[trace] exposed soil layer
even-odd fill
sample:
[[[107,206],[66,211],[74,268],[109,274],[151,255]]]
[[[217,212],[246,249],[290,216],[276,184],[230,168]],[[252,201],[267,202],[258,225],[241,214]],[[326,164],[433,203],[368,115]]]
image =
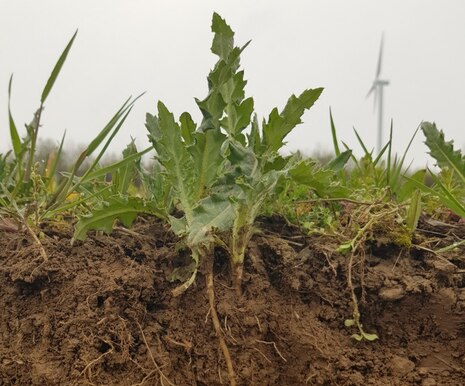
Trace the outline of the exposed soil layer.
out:
[[[359,299],[364,331],[380,336],[375,342],[358,342],[350,336],[358,330],[344,326],[344,320],[352,318],[351,297],[346,278],[348,258],[335,252],[338,242],[330,237],[306,237],[277,218],[262,220],[265,231],[253,239],[247,254],[242,297],[238,298],[230,282],[227,262],[222,250],[215,251],[215,285],[217,310],[234,365],[239,385],[384,385],[465,385],[465,254],[464,249],[439,256],[423,249],[404,250],[378,242],[366,247],[366,253],[356,257],[353,267],[355,291]],[[49,258],[45,262],[28,234],[18,231],[0,231],[0,385],[144,385],[211,386],[228,384],[226,367],[211,321],[204,277],[200,272],[194,285],[181,296],[174,299],[170,291],[180,283],[168,281],[174,268],[188,262],[188,254],[178,247],[176,238],[160,223],[151,218],[140,218],[130,232],[120,228],[109,235],[91,233],[85,242],[70,243],[72,227],[67,224],[44,224],[42,242]],[[450,239],[438,223],[422,222],[423,231],[416,236],[420,242],[427,237],[437,238],[436,249],[448,245]],[[464,225],[454,225],[454,234],[465,233]]]

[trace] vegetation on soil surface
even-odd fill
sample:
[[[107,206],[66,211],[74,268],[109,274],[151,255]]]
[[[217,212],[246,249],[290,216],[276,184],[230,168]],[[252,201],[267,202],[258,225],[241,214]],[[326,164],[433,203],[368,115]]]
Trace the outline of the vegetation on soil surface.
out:
[[[252,236],[260,232],[256,220],[260,215],[278,213],[310,234],[323,233],[335,235],[341,241],[337,252],[347,255],[346,281],[351,294],[352,316],[345,321],[346,327],[356,327],[355,339],[373,341],[379,336],[363,331],[356,287],[363,287],[363,275],[358,275],[360,282],[356,285],[353,271],[356,264],[363,271],[365,245],[380,237],[401,248],[427,248],[416,244],[413,236],[422,211],[439,221],[450,215],[465,218],[465,158],[433,123],[420,123],[427,145],[440,170],[438,174],[426,169],[411,174],[405,164],[407,154],[418,128],[400,159],[392,151],[392,124],[390,138],[379,154],[374,154],[354,131],[364,154],[359,159],[344,142],[339,143],[332,113],[330,123],[334,146],[334,158],[325,165],[297,154],[285,155],[281,152],[287,136],[301,121],[302,116],[319,98],[323,88],[306,89],[290,97],[282,109],[275,108],[261,121],[254,112],[254,99],[246,96],[244,72],[240,66],[240,57],[247,45],[235,46],[233,30],[216,12],[212,22],[213,41],[211,50],[219,59],[208,75],[208,93],[204,99],[195,99],[202,115],[201,123],[195,123],[188,111],[176,118],[162,102],[157,103],[156,113],[147,113],[146,126],[152,147],[139,152],[132,141],[123,152],[121,159],[105,167],[100,162],[112,140],[121,128],[137,99],[128,99],[67,171],[58,172],[57,165],[61,156],[65,137],[44,163],[37,162],[36,151],[43,108],[75,39],[75,33],[60,57],[45,86],[33,121],[26,126],[26,135],[21,139],[10,108],[12,77],[9,86],[9,129],[13,150],[0,156],[0,230],[25,230],[35,242],[42,258],[47,261],[48,255],[41,242],[43,223],[59,223],[64,217],[76,223],[73,240],[83,240],[90,231],[110,232],[118,222],[129,228],[138,215],[149,214],[159,217],[177,235],[179,248],[190,254],[191,261],[171,272],[170,277],[179,284],[171,294],[179,297],[194,283],[199,272],[204,275],[212,320],[228,370],[230,385],[236,385],[235,370],[216,309],[213,272],[215,253],[219,251],[228,258],[232,285],[237,297],[241,297],[244,266]],[[142,166],[140,156],[155,149],[151,171]],[[95,153],[95,158],[83,169],[84,162]],[[425,185],[426,176],[432,177],[433,185]]]

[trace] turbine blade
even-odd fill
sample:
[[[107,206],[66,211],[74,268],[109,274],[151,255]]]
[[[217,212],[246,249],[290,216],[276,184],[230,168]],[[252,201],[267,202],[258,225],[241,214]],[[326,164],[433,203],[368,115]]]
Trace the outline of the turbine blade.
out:
[[[377,111],[376,110],[377,102],[378,100],[378,96],[379,90],[377,86],[374,92],[373,105],[373,112]]]
[[[369,90],[366,96],[366,99],[375,91],[376,87],[376,83],[374,82],[372,86]]]
[[[379,53],[378,62],[377,66],[376,79],[378,78],[381,72],[382,64],[383,51],[384,41],[384,32],[381,38],[380,48]]]

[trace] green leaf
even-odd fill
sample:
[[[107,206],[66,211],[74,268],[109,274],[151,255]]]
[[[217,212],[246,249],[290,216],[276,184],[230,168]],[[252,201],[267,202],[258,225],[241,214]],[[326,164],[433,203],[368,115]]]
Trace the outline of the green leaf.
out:
[[[190,114],[186,112],[184,112],[179,118],[181,130],[181,134],[184,140],[187,145],[191,145],[195,142],[193,136],[196,129],[196,125],[192,118]]]
[[[185,143],[182,138],[180,126],[175,121],[173,116],[162,102],[158,102],[158,117],[147,114],[146,126],[149,131],[149,137],[157,153],[157,158],[165,170],[166,176],[168,181],[172,186],[183,210],[187,218],[189,224],[192,220],[192,214],[196,196],[195,177],[193,161]]]
[[[304,112],[312,106],[322,93],[323,89],[321,88],[305,90],[302,94],[297,97],[294,95],[291,96],[282,112],[279,114],[277,108],[273,109],[269,116],[268,121],[263,128],[264,143],[269,150],[276,151],[280,149],[284,144],[283,140],[296,126],[302,122],[301,118]]]
[[[12,74],[10,77],[8,89],[8,108],[9,120],[10,136],[12,143],[14,154],[17,159],[20,155],[22,151],[22,146],[20,138],[11,112],[10,102],[11,100],[11,92],[13,76]]]
[[[58,165],[60,161],[64,143],[66,134],[66,130],[63,135],[59,146],[55,156],[53,160],[53,162],[48,173],[50,177],[50,182],[54,180],[55,175],[57,172],[57,165]]]
[[[62,68],[62,67],[66,60],[68,54],[71,48],[78,31],[76,31],[58,60],[50,76],[42,93],[41,100],[41,104],[43,104],[48,96]]]
[[[345,254],[351,251],[352,251],[353,246],[351,241],[349,241],[347,242],[342,244],[338,247],[336,251],[340,253]]]
[[[333,171],[326,169],[319,168],[315,163],[310,160],[306,159],[299,162],[290,169],[289,174],[292,179],[300,184],[305,185],[315,190],[316,194],[321,197],[327,196],[328,189],[331,184],[331,179],[335,173]]]
[[[457,196],[453,194],[453,193],[449,188],[445,186],[442,182],[437,176],[430,172],[432,178],[434,182],[440,189],[436,194],[439,198],[443,204],[460,216],[465,218],[465,206],[463,201],[461,202]]]
[[[193,219],[191,224],[188,228],[188,243],[191,245],[196,245],[204,243],[211,243],[213,240],[213,234],[216,232],[221,232],[225,231],[231,227],[234,219],[234,213],[230,201],[219,195],[213,195],[204,199],[194,208],[193,215]]]
[[[131,101],[130,97],[123,105],[91,142],[83,152],[79,156],[72,167],[72,170],[68,177],[62,180],[59,186],[47,204],[47,209],[54,210],[72,191],[76,190],[80,183],[86,179],[89,174],[93,171],[114,137],[122,126],[136,100],[143,94]],[[87,157],[91,155],[103,142],[110,133],[110,136],[97,157],[76,184],[72,186],[76,174],[79,169]]]
[[[140,152],[134,153],[127,155],[121,160],[111,164],[105,167],[101,168],[89,173],[86,177],[81,180],[81,184],[88,181],[93,180],[114,172],[119,169],[121,169],[133,164],[138,160],[145,154],[152,150],[152,147],[149,147]]]
[[[363,338],[368,341],[373,341],[378,339],[379,338],[377,334],[373,334],[367,333],[364,332],[363,334]]]
[[[340,151],[339,145],[338,142],[336,128],[333,119],[331,108],[330,109],[330,122],[333,145],[336,156],[339,156],[341,152]]]
[[[403,202],[407,199],[412,196],[412,195],[418,188],[418,184],[423,185],[425,180],[426,170],[422,169],[416,172],[408,178],[407,178],[405,183],[401,187],[398,192],[398,196],[397,197],[399,202]],[[416,183],[412,182],[413,179]]]
[[[205,193],[213,184],[217,176],[223,160],[223,157],[221,153],[221,148],[226,136],[218,130],[213,129],[209,129],[204,132],[196,132],[194,138],[194,145],[189,147],[189,151],[192,157],[196,176],[196,200],[200,199],[204,197]]]
[[[422,122],[421,128],[426,138],[425,144],[427,145],[430,150],[429,154],[437,161],[437,164],[441,169],[446,167],[454,171],[462,184],[465,184],[465,157],[462,155],[460,150],[454,150],[453,141],[445,141],[443,130],[438,130],[435,123],[426,122]]]
[[[421,195],[420,190],[417,189],[413,194],[407,211],[406,220],[406,224],[409,230],[412,232],[416,229],[421,213],[422,208],[421,201]]]
[[[153,213],[153,210],[141,199],[137,197],[130,197],[126,199],[113,198],[109,200],[108,204],[99,209],[94,210],[90,215],[82,217],[76,225],[73,240],[84,240],[89,230],[101,230],[107,233],[111,233],[112,232],[115,220],[119,220],[127,227],[131,226],[138,214],[145,213]]]
[[[338,172],[342,170],[345,166],[350,158],[351,158],[352,152],[351,150],[347,150],[341,153],[327,165],[327,167],[335,172]]]
[[[140,161],[141,155],[137,151],[137,149],[133,138],[132,140],[123,151],[123,161],[127,161],[118,167],[111,171],[112,179],[112,186],[114,194],[126,195],[128,191],[130,185],[134,180],[140,167]],[[129,157],[132,161],[128,162]]]
[[[228,24],[215,12],[213,15],[211,29],[214,35],[211,51],[225,61],[227,59],[234,45],[234,33]]]
[[[409,177],[405,176],[406,179],[423,192],[432,194],[434,196],[438,197],[442,204],[444,205],[458,215],[465,218],[465,206],[459,201],[435,175],[431,173],[431,177],[440,190],[439,192],[425,185],[421,182]]]
[[[363,150],[366,157],[372,158],[372,152],[369,152],[366,146],[361,137],[355,128],[354,126],[353,130],[359,143]]]
[[[345,327],[351,327],[355,325],[355,320],[353,319],[346,319],[344,322]]]

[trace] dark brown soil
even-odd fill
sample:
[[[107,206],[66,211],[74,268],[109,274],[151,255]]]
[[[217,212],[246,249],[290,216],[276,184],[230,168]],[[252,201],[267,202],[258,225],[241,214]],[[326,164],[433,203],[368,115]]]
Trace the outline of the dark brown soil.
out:
[[[218,313],[240,385],[377,385],[465,385],[465,258],[464,249],[441,258],[424,250],[403,250],[387,245],[366,246],[366,255],[355,262],[354,275],[365,330],[380,335],[376,342],[357,342],[350,336],[355,330],[344,326],[344,320],[352,317],[352,306],[346,278],[347,257],[336,253],[337,241],[328,236],[306,238],[276,219],[264,219],[264,233],[254,238],[248,251],[242,297],[238,298],[230,283],[226,259],[221,249],[215,252],[215,287]],[[117,229],[111,236],[91,234],[86,241],[70,245],[71,227],[67,224],[44,225],[42,242],[50,260],[44,261],[30,238],[23,232],[0,231],[0,385],[144,385],[211,386],[228,384],[226,368],[210,318],[204,277],[200,273],[195,285],[177,299],[170,295],[177,284],[166,280],[175,265],[182,265],[187,253],[179,249],[175,238],[157,220],[139,219],[132,231]],[[424,233],[416,237],[437,237],[437,249],[449,242],[443,230],[435,232],[435,224],[423,223]]]

